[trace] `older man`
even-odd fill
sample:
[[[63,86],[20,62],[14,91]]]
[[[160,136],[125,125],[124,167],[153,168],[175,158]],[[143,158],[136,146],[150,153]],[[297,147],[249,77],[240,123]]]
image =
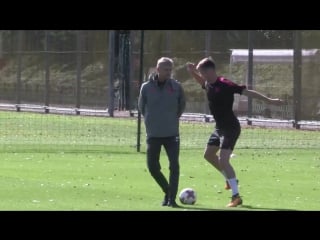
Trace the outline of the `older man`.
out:
[[[185,108],[185,97],[183,89],[180,83],[171,77],[173,66],[173,62],[171,58],[161,57],[157,63],[157,72],[150,77],[148,81],[141,86],[138,103],[139,109],[144,117],[147,137],[147,166],[151,175],[163,191],[164,195],[162,206],[179,207],[175,201],[178,189],[179,179],[179,153],[180,149],[179,128],[179,119]],[[160,157],[161,145],[166,151],[169,161],[170,176],[169,177],[169,182],[161,171]]]

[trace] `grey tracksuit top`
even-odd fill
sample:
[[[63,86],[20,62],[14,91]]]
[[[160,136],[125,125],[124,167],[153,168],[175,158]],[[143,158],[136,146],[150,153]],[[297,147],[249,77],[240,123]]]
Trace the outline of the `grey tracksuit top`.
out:
[[[166,80],[163,86],[158,86],[157,75],[155,75],[150,77],[148,81],[142,84],[138,101],[138,105],[139,109],[144,117],[144,120],[146,129],[147,137],[164,137],[179,136],[179,119],[183,112],[186,104],[185,97],[183,89],[181,85],[177,80],[171,79]]]

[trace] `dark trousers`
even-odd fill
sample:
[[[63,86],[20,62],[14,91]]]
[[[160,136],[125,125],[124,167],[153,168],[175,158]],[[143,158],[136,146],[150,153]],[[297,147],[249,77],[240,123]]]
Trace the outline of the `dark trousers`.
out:
[[[170,137],[156,138],[153,137],[147,138],[147,166],[151,175],[155,180],[161,188],[163,192],[167,195],[169,199],[175,200],[177,194],[179,181],[179,159],[180,141],[179,136]],[[169,179],[169,183],[166,178],[161,171],[160,156],[161,146],[164,146],[168,157],[169,163],[169,172],[170,170]]]

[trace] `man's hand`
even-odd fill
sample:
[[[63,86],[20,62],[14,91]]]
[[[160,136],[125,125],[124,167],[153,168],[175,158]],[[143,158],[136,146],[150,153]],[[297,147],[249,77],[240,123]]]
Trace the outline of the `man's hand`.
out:
[[[200,75],[201,74],[197,71],[195,63],[187,62],[186,65],[187,70],[190,74],[202,87],[203,89],[205,85],[206,80],[205,82],[205,79]]]
[[[186,64],[187,69],[188,73],[189,71],[190,73],[195,71],[196,69],[196,67],[194,63],[188,62]]]

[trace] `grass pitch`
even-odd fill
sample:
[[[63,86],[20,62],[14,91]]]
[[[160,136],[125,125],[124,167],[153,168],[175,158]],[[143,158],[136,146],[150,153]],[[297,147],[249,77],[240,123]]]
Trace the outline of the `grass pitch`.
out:
[[[267,210],[320,210],[320,180],[319,176],[320,162],[319,149],[312,147],[318,144],[319,132],[277,129],[244,129],[234,152],[236,156],[231,159],[240,181],[239,189],[244,201],[243,206],[232,209],[224,207],[230,199],[231,192],[224,190],[224,178],[202,158],[203,148],[214,125],[205,123],[182,123],[181,128],[181,148],[180,161],[181,171],[179,191],[186,187],[194,188],[198,196],[196,204],[191,206],[180,204],[183,208],[175,209],[160,206],[163,195],[146,168],[144,135],[142,138],[141,153],[137,153],[135,148],[136,130],[136,120],[67,116],[21,113],[0,112],[0,165],[0,175],[1,193],[0,210],[90,210],[107,211],[111,210],[132,211],[150,211],[223,210],[229,211],[246,210],[254,211]],[[161,157],[161,162],[164,173],[168,176],[168,162],[163,150]]]

